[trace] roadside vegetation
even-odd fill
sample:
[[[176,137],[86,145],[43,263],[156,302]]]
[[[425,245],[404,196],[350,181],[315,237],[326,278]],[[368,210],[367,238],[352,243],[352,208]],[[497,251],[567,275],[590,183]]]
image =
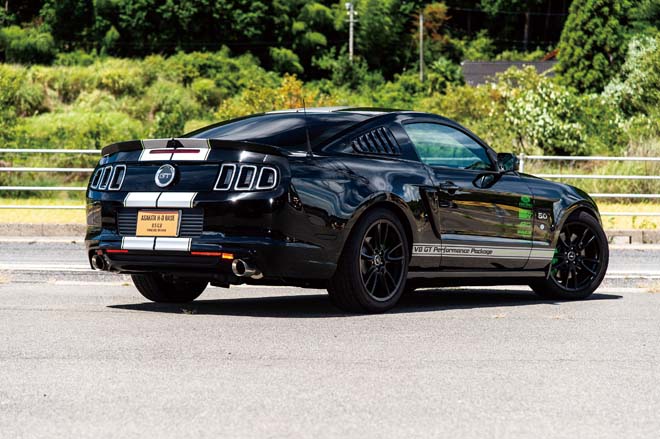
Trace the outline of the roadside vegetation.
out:
[[[0,95],[0,144],[2,148],[43,148],[98,149],[120,139],[176,136],[216,121],[253,113],[293,107],[339,105],[414,109],[442,114],[463,123],[500,151],[530,154],[660,156],[660,13],[657,0],[573,0],[566,11],[553,10],[549,0],[517,1],[357,1],[356,52],[352,63],[346,51],[347,23],[343,1],[284,0],[277,2],[212,1],[164,2],[155,0],[110,2],[77,0],[61,1],[8,2],[0,14]],[[460,66],[462,60],[539,60],[559,48],[555,77],[538,73],[531,67],[509,70],[487,85],[465,85]],[[524,170],[531,173],[571,172],[588,174],[659,175],[660,165],[629,162],[547,164],[529,162]],[[91,167],[97,161],[93,156],[0,154],[0,166]],[[70,174],[0,172],[0,186],[19,185],[81,186],[89,174]],[[629,180],[565,180],[590,192],[660,192],[659,181]],[[2,203],[39,198],[80,204],[81,192],[0,192]],[[542,17],[546,10],[565,21],[551,44],[553,26],[532,26],[530,38],[521,43],[519,17]],[[425,80],[419,81],[417,16],[423,10]],[[466,11],[472,14],[472,29],[466,27]]]

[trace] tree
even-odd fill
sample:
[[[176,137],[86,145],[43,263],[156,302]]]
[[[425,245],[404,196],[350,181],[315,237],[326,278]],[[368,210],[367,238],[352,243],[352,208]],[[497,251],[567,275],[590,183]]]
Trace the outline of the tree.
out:
[[[568,17],[560,39],[557,71],[565,84],[583,92],[600,92],[607,83],[618,71],[625,58],[631,4],[630,0],[574,0],[570,7]]]
[[[52,35],[61,46],[68,47],[74,46],[78,43],[84,41],[86,33],[90,30],[94,23],[94,5],[92,0],[46,0],[41,10],[41,14]]]
[[[543,0],[481,0],[481,8],[491,16],[495,16],[504,11],[507,13],[515,12],[519,12],[524,15],[524,19],[523,50],[527,51],[529,41],[530,19],[530,10],[535,7],[541,4]]]
[[[364,57],[371,69],[381,70],[386,77],[392,78],[394,74],[400,72],[414,56],[414,42],[411,38],[411,31],[415,30],[414,14],[421,9],[422,1],[386,0],[362,0],[357,3],[358,18],[359,22],[356,28],[356,40],[357,54]]]

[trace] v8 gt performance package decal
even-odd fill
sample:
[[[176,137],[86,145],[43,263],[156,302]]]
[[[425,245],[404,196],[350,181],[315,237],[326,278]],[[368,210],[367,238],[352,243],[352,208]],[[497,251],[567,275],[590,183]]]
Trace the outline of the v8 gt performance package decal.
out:
[[[488,258],[513,259],[534,259],[551,260],[555,250],[548,248],[510,247],[476,245],[478,246],[464,245],[442,244],[431,244],[415,243],[413,246],[412,256],[438,257],[445,256],[445,257]]]

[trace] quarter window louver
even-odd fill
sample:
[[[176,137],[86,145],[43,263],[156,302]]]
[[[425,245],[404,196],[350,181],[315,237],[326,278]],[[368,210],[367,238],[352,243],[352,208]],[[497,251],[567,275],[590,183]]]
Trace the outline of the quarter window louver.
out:
[[[401,153],[398,143],[389,129],[385,127],[379,127],[364,134],[356,138],[352,142],[352,146],[355,151],[359,153],[386,155],[400,155]]]

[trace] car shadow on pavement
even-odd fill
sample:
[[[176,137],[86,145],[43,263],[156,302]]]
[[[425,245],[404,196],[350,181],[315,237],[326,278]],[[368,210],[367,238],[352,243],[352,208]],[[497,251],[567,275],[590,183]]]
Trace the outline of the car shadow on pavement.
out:
[[[325,293],[316,294],[271,296],[205,300],[197,300],[191,303],[181,304],[145,303],[109,305],[109,308],[136,311],[163,313],[286,318],[322,318],[344,316],[356,316],[360,314],[348,314],[337,309]],[[473,290],[444,288],[440,289],[416,291],[404,295],[397,306],[388,312],[397,314],[427,312],[460,309],[521,306],[541,304],[550,304],[559,305],[563,302],[541,299],[530,291],[493,289]],[[615,300],[623,297],[619,295],[595,293],[585,301],[606,300]]]

